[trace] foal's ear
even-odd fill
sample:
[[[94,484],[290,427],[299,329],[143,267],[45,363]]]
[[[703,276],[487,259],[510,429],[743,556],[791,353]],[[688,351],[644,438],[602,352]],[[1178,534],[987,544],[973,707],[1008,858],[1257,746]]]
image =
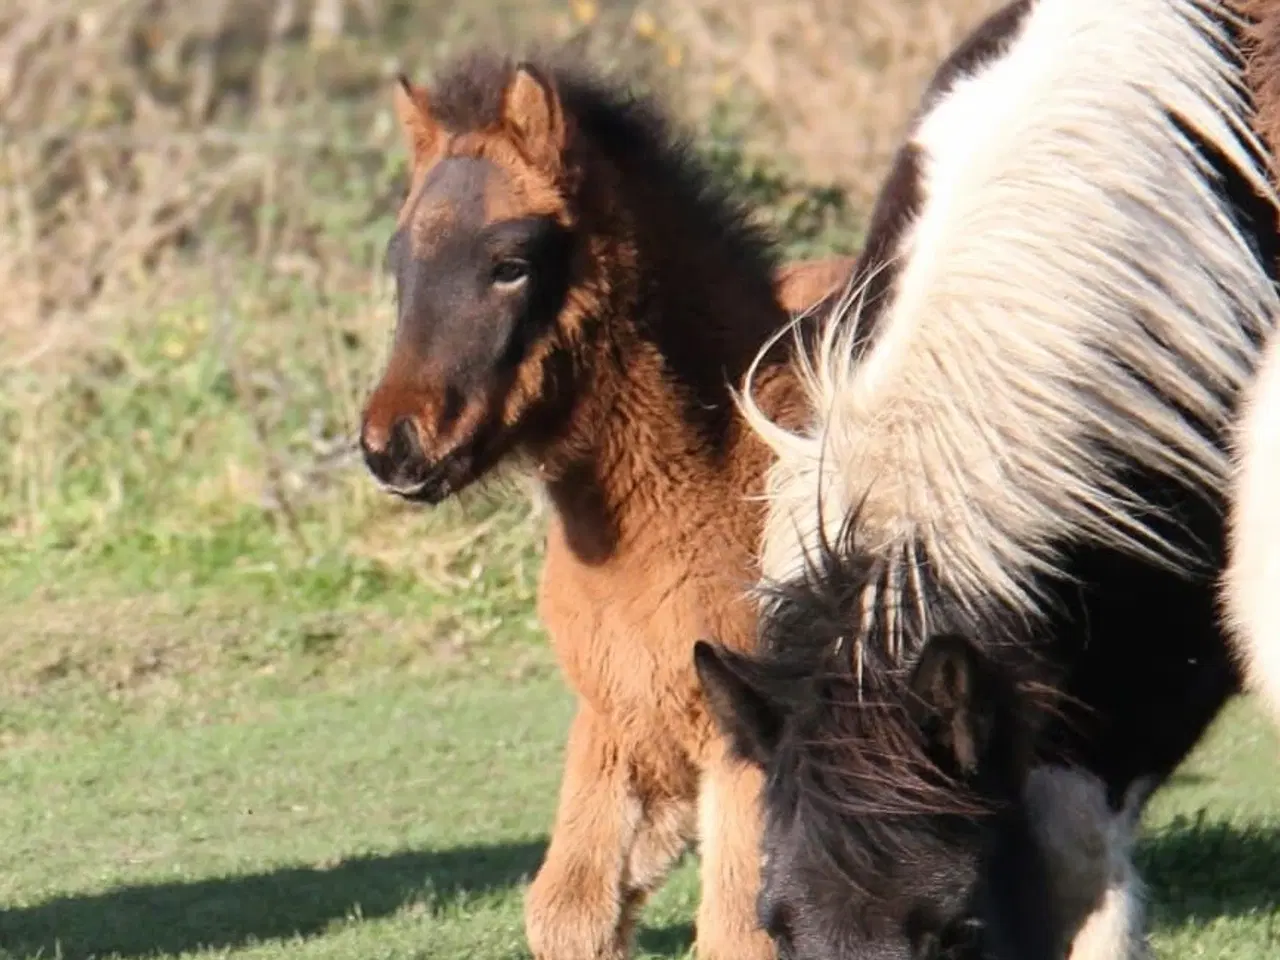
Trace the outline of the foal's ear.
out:
[[[969,641],[956,635],[938,635],[927,640],[911,678],[908,702],[913,718],[925,735],[926,743],[935,760],[949,775],[970,779],[993,758],[1001,762],[1014,759],[992,756],[1014,738],[1014,731],[1005,728],[1016,721],[1012,700],[1015,694],[1011,683],[998,668]]]
[[[519,150],[529,161],[546,169],[553,169],[558,165],[566,140],[566,124],[561,101],[550,78],[529,63],[521,63],[516,68],[503,94],[502,107],[503,123]]]
[[[694,664],[710,711],[720,731],[740,758],[760,766],[766,765],[776,749],[783,725],[782,713],[751,680],[748,661],[740,655],[708,642],[700,640],[694,644]]]
[[[404,74],[397,77],[394,93],[394,108],[406,147],[415,163],[424,160],[435,152],[439,134],[439,126],[431,112],[429,97],[425,88],[412,83]]]

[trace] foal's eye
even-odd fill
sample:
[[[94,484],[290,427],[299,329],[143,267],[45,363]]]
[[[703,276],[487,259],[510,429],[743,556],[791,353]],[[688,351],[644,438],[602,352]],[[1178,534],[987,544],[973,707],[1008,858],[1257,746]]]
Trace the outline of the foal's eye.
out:
[[[526,261],[518,259],[505,259],[496,264],[491,275],[491,279],[494,286],[503,287],[514,287],[527,279],[529,272],[529,265]]]

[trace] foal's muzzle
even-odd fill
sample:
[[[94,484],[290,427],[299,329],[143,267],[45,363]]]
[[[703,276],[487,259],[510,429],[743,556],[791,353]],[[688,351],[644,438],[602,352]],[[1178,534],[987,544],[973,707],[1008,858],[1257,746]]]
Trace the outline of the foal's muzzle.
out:
[[[408,417],[400,417],[393,423],[381,446],[371,442],[367,424],[361,432],[360,443],[366,465],[374,477],[391,492],[410,498],[417,498],[430,484],[434,471],[424,452],[415,426]]]

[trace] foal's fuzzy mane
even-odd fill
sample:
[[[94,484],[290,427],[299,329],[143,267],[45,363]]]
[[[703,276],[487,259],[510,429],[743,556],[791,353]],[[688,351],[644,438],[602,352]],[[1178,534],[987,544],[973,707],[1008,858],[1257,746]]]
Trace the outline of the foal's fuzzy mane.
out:
[[[1003,25],[1007,40],[933,93],[910,135],[919,211],[887,238],[869,237],[865,248],[886,251],[862,276],[893,272],[869,348],[862,350],[862,289],[852,289],[822,321],[822,343],[797,365],[813,416],[807,430],[783,430],[745,397],[744,415],[779,457],[770,477],[770,512],[762,551],[765,574],[780,581],[796,574],[826,527],[844,522],[857,505],[861,542],[885,567],[868,602],[929,609],[915,588],[923,564],[946,595],[976,613],[986,597],[1025,617],[1041,613],[1040,576],[1063,574],[1063,546],[1087,541],[1177,568],[1195,560],[1153,524],[1162,512],[1131,483],[1143,471],[1208,495],[1221,495],[1230,469],[1220,434],[1255,363],[1259,340],[1280,313],[1266,252],[1255,251],[1223,192],[1228,189],[1265,231],[1276,215],[1262,148],[1247,126],[1251,115],[1227,8],[1214,0],[1035,0]]]

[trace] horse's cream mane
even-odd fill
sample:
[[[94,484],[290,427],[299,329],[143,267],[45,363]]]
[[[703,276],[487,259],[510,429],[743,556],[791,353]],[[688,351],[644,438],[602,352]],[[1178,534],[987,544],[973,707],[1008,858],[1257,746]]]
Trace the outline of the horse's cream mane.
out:
[[[747,393],[741,402],[749,424],[775,451],[762,556],[765,576],[776,581],[798,575],[804,556],[856,511],[856,542],[886,559],[883,586],[905,605],[920,565],[963,607],[994,599],[1015,611],[1036,612],[1035,575],[1056,569],[1058,544],[1085,540],[1139,553],[1157,563],[1190,562],[1146,527],[1144,504],[1118,468],[1123,462],[1222,493],[1230,472],[1226,450],[1190,421],[1221,430],[1258,359],[1252,336],[1269,328],[1280,310],[1276,289],[1235,221],[1193,136],[1220,154],[1260,195],[1275,203],[1249,119],[1223,5],[1213,0],[1035,0],[1003,48],[938,92],[909,135],[919,163],[919,212],[883,263],[897,269],[871,348],[855,361],[853,348],[863,307],[862,289],[851,289],[824,318],[819,347],[797,367],[813,415],[806,429],[792,433],[771,422]]]

